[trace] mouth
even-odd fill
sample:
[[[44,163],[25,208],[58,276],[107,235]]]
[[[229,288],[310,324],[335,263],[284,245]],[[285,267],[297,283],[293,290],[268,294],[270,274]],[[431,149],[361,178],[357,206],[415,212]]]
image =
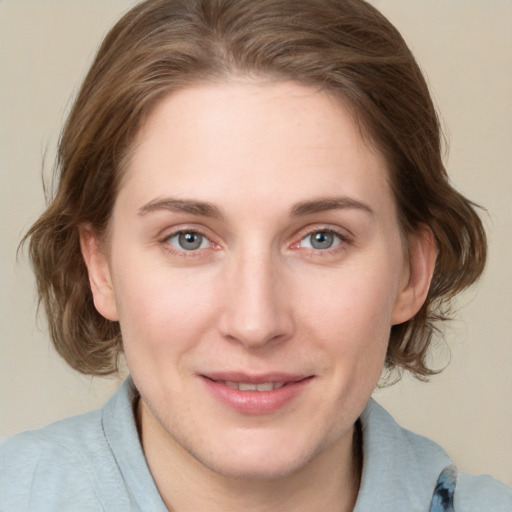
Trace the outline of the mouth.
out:
[[[299,399],[315,378],[313,376],[282,374],[250,375],[238,373],[200,375],[207,388],[220,403],[240,413],[255,415],[272,413],[284,408],[290,403]]]
[[[232,389],[236,389],[240,391],[257,391],[261,392],[266,391],[271,391],[282,387],[286,385],[286,382],[267,382],[255,384],[251,383],[240,382],[232,381],[224,381],[224,384]]]

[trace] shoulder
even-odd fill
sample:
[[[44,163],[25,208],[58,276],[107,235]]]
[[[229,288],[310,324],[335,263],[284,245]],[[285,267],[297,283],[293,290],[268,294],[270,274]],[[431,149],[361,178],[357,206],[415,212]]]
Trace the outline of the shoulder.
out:
[[[452,465],[452,461],[442,448],[432,441],[400,427],[387,412],[375,400],[370,400],[360,419],[363,433],[363,470],[360,491],[356,505],[356,512],[374,510],[382,512],[394,512],[398,510],[426,510],[426,504],[431,502],[438,478],[444,468]]]
[[[426,510],[427,504],[431,503],[440,475],[454,464],[446,452],[437,444],[431,440],[413,433],[399,426],[388,413],[376,401],[371,400],[360,418],[363,432],[363,472],[360,492],[355,511],[360,512],[377,509],[381,512],[394,512],[398,510]],[[454,511],[459,512],[512,512],[512,490],[487,475],[476,477],[460,472],[456,478],[454,501]]]
[[[140,502],[145,502],[148,495],[147,488],[153,489],[151,476],[146,468],[135,425],[132,406],[132,389],[130,381],[126,381],[102,409],[63,420],[38,430],[24,432],[7,439],[0,444],[0,512],[51,512],[94,512],[98,511],[119,512],[142,510],[134,503],[132,488],[142,486]],[[126,474],[131,477],[130,483],[125,480]],[[154,506],[153,510],[162,510]]]
[[[381,460],[388,461],[392,456],[397,471],[401,470],[401,478],[417,476],[419,479],[436,481],[440,473],[444,468],[453,464],[447,453],[435,442],[425,437],[412,432],[398,425],[389,413],[375,401],[371,399],[361,417],[364,438],[363,439],[371,463],[380,466]]]
[[[91,468],[91,464],[98,446],[101,442],[101,416],[98,411],[58,422],[42,429],[24,432],[7,439],[0,444],[0,493],[2,497],[2,511],[49,510],[92,510],[102,510],[95,495],[95,475]],[[74,508],[69,507],[73,502]]]
[[[458,512],[478,512],[482,511],[491,512],[512,512],[512,489],[491,477],[487,475],[474,476],[469,474],[461,473],[458,478],[454,500],[455,510]]]

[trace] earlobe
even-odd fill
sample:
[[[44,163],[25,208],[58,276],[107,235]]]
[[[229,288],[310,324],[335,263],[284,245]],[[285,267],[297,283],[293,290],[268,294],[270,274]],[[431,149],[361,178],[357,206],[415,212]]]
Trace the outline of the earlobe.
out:
[[[108,258],[101,246],[98,236],[91,226],[85,225],[79,228],[81,251],[88,271],[89,281],[93,297],[95,307],[100,314],[109,320],[114,321],[118,321],[118,315]]]
[[[400,324],[410,319],[420,310],[426,299],[434,271],[437,254],[437,248],[434,236],[431,229],[427,225],[423,224],[418,227],[415,234],[409,238],[409,261],[407,277],[397,297],[393,311],[392,320],[392,325]]]

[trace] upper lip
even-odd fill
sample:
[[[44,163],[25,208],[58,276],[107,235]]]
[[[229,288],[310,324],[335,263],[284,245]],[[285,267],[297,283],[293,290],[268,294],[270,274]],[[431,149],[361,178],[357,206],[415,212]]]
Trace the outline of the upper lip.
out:
[[[266,373],[262,374],[249,374],[245,372],[230,371],[224,372],[215,372],[201,373],[202,376],[214,381],[225,381],[255,384],[269,383],[296,382],[312,376],[313,375],[301,374],[295,374],[279,372]]]

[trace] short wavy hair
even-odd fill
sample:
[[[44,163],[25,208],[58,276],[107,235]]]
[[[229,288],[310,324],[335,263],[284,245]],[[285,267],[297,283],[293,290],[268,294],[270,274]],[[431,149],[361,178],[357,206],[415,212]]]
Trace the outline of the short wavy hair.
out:
[[[426,360],[439,321],[447,318],[453,296],[479,279],[486,259],[486,234],[473,204],[451,187],[442,159],[442,137],[439,121],[424,78],[403,38],[384,16],[364,0],[146,0],[127,12],[106,36],[79,91],[61,135],[56,165],[58,181],[52,201],[25,236],[36,277],[40,304],[44,305],[52,340],[59,354],[75,369],[85,374],[104,375],[117,371],[123,345],[119,325],[102,317],[94,307],[86,268],[81,253],[78,227],[88,222],[101,235],[107,228],[130,146],[139,129],[158,101],[174,90],[199,82],[228,80],[233,74],[300,82],[333,93],[350,106],[364,137],[381,150],[386,157],[403,234],[414,233],[420,224],[429,225],[436,239],[438,255],[428,298],[419,312],[409,321],[392,327],[386,361],[387,369],[399,367],[422,379],[433,373]]]

